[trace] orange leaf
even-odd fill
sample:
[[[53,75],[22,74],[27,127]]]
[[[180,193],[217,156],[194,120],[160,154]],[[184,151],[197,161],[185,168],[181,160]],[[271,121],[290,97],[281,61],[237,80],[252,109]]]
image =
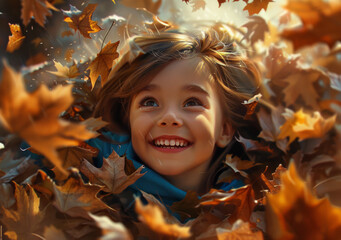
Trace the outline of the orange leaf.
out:
[[[97,79],[101,74],[101,82],[103,86],[107,80],[110,71],[112,67],[113,61],[114,59],[118,58],[119,54],[117,53],[117,49],[119,42],[118,40],[117,42],[113,43],[109,42],[97,55],[97,56],[91,63],[88,68],[89,70],[90,68],[90,78],[92,85],[93,88],[94,87]]]
[[[186,238],[191,236],[190,229],[189,227],[181,226],[177,224],[173,223],[174,224],[170,224],[166,222],[159,207],[150,203],[144,206],[139,198],[136,199],[135,207],[136,211],[139,215],[139,219],[155,232],[165,236],[177,238]]]
[[[7,51],[11,53],[18,49],[19,49],[22,44],[25,37],[25,36],[22,35],[22,32],[20,26],[17,24],[9,24],[11,33],[12,33],[12,36],[9,36],[9,39],[6,50]]]
[[[258,14],[262,9],[267,10],[268,5],[270,2],[274,2],[271,0],[254,0],[250,3],[246,3],[248,4],[243,8],[244,11],[248,11],[250,16],[251,15]]]
[[[244,222],[240,220],[237,220],[233,225],[231,229],[222,228],[218,228],[216,229],[217,235],[217,239],[220,240],[236,240],[234,239],[243,240],[264,240],[263,235],[261,231],[254,231],[250,228],[250,224],[248,222]]]
[[[252,45],[253,44],[255,43],[259,40],[264,41],[266,31],[267,32],[269,32],[269,28],[267,22],[262,17],[258,16],[250,16],[249,19],[250,20],[241,27],[243,27],[247,28],[247,31],[244,37],[242,38],[248,39]]]
[[[291,109],[286,109],[284,116],[286,118],[286,122],[280,127],[280,133],[277,139],[283,139],[289,136],[289,143],[293,142],[297,137],[300,140],[311,138],[320,138],[324,136],[332,127],[333,129],[336,119],[336,115],[329,118],[325,119],[321,116],[319,112],[314,112],[312,116],[308,114],[304,113],[302,109],[295,113]]]
[[[88,4],[80,14],[75,14],[70,17],[68,16],[64,18],[64,21],[68,23],[69,27],[70,27],[76,31],[78,30],[84,37],[92,39],[91,38],[89,34],[90,33],[94,33],[98,32],[103,29],[98,26],[96,21],[91,20],[92,15],[97,6],[97,4]]]
[[[29,143],[29,145],[49,159],[62,173],[67,174],[62,165],[57,153],[56,149],[61,147],[78,145],[79,141],[83,141],[96,136],[96,133],[88,131],[86,124],[77,124],[65,121],[59,118],[60,113],[70,106],[73,100],[71,93],[72,85],[64,86],[57,86],[54,90],[50,91],[45,85],[41,85],[37,90],[31,93],[26,92],[23,80],[21,74],[17,73],[5,64],[0,85],[0,119],[4,127],[13,133],[17,134]]]
[[[282,174],[281,179],[282,184],[281,189],[277,194],[267,194],[267,218],[267,232],[271,239],[285,240],[292,239],[338,239],[341,233],[341,209],[338,207],[332,206],[327,199],[318,199],[314,196],[312,194],[301,178],[299,177],[294,164],[290,164],[288,171]]]
[[[22,19],[25,26],[27,26],[31,18],[33,18],[40,26],[44,27],[46,16],[51,16],[52,14],[49,8],[58,11],[58,10],[51,5],[47,0],[22,0],[21,3],[22,1],[21,19]]]
[[[52,72],[54,71],[46,71],[48,72],[55,75],[59,77],[66,78],[74,78],[80,75],[77,66],[75,62],[71,67],[64,66],[60,63],[56,61],[54,61],[55,66],[57,70],[58,71]]]

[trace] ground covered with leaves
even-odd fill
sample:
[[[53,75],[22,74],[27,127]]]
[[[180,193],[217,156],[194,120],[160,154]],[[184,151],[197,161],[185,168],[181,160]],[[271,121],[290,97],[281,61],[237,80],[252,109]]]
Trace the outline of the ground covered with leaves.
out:
[[[110,72],[125,51],[124,44],[128,38],[137,34],[151,34],[183,24],[179,9],[175,7],[175,1],[192,8],[193,12],[204,11],[208,0],[137,1],[129,0],[114,1],[14,0],[1,2],[0,27],[0,42],[2,59],[0,89],[0,239],[249,239],[341,239],[341,94],[341,5],[340,1],[308,0],[286,0],[282,13],[274,20],[268,21],[259,14],[266,11],[269,4],[280,4],[270,0],[216,1],[217,8],[243,2],[245,11],[249,14],[247,22],[240,27],[224,22],[212,25],[227,29],[246,50],[248,57],[255,61],[262,75],[261,94],[243,103],[249,107],[245,118],[256,118],[255,132],[237,137],[245,155],[227,154],[224,164],[232,168],[236,175],[244,178],[247,185],[227,192],[213,189],[199,198],[195,192],[188,191],[185,199],[168,207],[183,219],[191,218],[184,223],[172,216],[163,204],[150,194],[143,192],[147,205],[136,199],[135,217],[126,214],[120,205],[119,194],[143,175],[140,168],[135,170],[130,160],[113,152],[99,169],[92,165],[92,159],[99,151],[84,142],[90,138],[101,137],[99,131],[107,123],[91,117],[96,101],[96,94],[110,76]],[[29,151],[43,156],[43,167],[29,157],[17,157],[20,151]],[[161,6],[171,13],[173,22],[158,18]],[[232,179],[227,175],[218,181],[227,182]],[[29,149],[20,144],[23,140],[29,144]]]

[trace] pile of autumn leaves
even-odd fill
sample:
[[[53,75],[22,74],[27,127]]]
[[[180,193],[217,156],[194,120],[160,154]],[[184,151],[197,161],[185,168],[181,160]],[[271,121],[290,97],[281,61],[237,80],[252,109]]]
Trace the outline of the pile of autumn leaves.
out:
[[[148,204],[144,205],[136,198],[136,219],[124,213],[117,196],[127,187],[143,176],[142,169],[135,169],[130,161],[113,153],[104,162],[102,168],[95,168],[92,164],[92,158],[98,154],[98,149],[89,146],[83,141],[98,136],[98,130],[107,124],[100,119],[82,118],[82,105],[90,95],[72,96],[72,85],[60,85],[50,91],[44,84],[32,93],[26,91],[22,76],[5,63],[0,84],[0,118],[3,148],[0,153],[0,214],[1,236],[10,239],[129,239],[145,236],[150,239],[265,239],[337,239],[341,234],[341,209],[331,204],[329,200],[317,198],[329,195],[333,204],[340,204],[340,200],[332,194],[339,189],[338,183],[341,175],[340,122],[341,63],[337,60],[341,50],[335,43],[341,39],[341,34],[336,29],[335,19],[341,19],[341,5],[333,5],[323,1],[292,1],[286,4],[288,10],[298,15],[302,22],[301,28],[288,28],[295,23],[289,12],[281,17],[277,27],[258,16],[251,16],[248,23],[243,26],[243,41],[251,50],[247,55],[257,63],[263,75],[262,93],[265,104],[250,101],[248,114],[257,116],[261,130],[258,136],[248,139],[241,136],[237,139],[245,149],[248,159],[242,159],[238,156],[228,155],[225,162],[238,175],[245,177],[248,185],[228,192],[212,189],[199,199],[197,193],[189,191],[185,199],[170,206],[171,210],[178,213],[181,219],[192,218],[184,224],[168,212],[164,205],[148,193],[141,192]],[[84,83],[79,91],[89,93],[95,86],[99,75],[103,85],[107,79],[114,59],[118,57],[117,49],[120,44],[108,42],[88,65],[86,73],[80,73],[81,64],[74,63],[70,68],[58,62],[54,63],[57,70],[49,73],[68,80],[82,76],[89,79],[90,84]],[[75,8],[63,12],[65,21],[72,30],[78,31],[86,38],[91,38],[90,34],[102,29],[91,18],[96,8],[96,4],[87,4],[82,11]],[[52,15],[49,9],[58,10],[46,0],[32,0],[42,8],[37,12],[29,9],[28,0],[23,0],[22,21],[26,26],[33,15],[38,24],[44,26],[46,16]],[[29,158],[16,158],[15,152],[22,139],[31,146],[29,150],[44,156],[43,162],[52,179]],[[8,51],[18,50],[23,37],[19,25],[11,25],[12,35],[9,39]],[[256,175],[249,173],[256,167],[270,165],[274,162],[283,163],[272,173],[266,170]],[[160,2],[148,1],[153,8]],[[83,181],[80,172],[88,179],[88,184]],[[63,119],[59,115],[67,109]]]

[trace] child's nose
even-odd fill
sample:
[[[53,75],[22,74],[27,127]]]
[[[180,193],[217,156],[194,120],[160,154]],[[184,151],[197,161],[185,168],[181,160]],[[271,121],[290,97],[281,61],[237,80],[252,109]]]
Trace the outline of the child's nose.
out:
[[[163,126],[161,127],[168,126],[173,126],[178,127],[183,125],[183,121],[182,120],[179,116],[175,111],[168,110],[161,116],[158,122],[158,126]]]

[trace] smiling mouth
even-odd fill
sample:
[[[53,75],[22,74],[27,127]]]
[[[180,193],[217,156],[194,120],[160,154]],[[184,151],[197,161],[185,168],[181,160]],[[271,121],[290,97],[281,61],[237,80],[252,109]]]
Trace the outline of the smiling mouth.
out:
[[[173,151],[171,150],[176,150],[180,151],[188,148],[192,143],[191,143],[185,139],[181,138],[173,137],[169,138],[169,137],[166,138],[160,137],[151,141],[152,146],[159,150],[168,150]]]

